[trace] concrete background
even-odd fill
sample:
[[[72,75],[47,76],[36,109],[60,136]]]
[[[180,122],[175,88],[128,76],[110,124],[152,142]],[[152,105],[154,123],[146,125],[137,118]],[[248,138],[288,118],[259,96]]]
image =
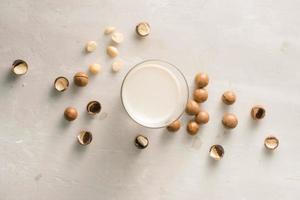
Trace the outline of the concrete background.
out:
[[[251,199],[300,199],[300,146],[300,110],[300,39],[300,0],[226,0],[193,0],[189,1],[155,0],[134,1],[100,0],[68,1],[0,0],[0,7],[0,149],[0,200],[48,200],[52,199],[67,200],[97,199],[106,200],[142,200]],[[157,130],[146,129],[136,124],[127,116],[120,103],[119,93],[121,81],[128,69],[136,63],[148,58],[156,58],[166,60],[178,66],[186,76],[193,89],[193,76],[199,71],[205,71],[210,75],[209,100],[202,105],[212,115],[209,124],[202,127],[198,135],[193,137],[186,134],[185,127],[188,116],[183,116],[183,128],[176,134],[170,134],[163,129]],[[70,87],[64,94],[58,94],[53,89],[53,80],[62,74],[70,79],[78,71],[87,71],[87,65],[98,61],[103,67],[103,74],[90,77],[90,84],[85,88]],[[126,64],[119,74],[111,73],[110,66],[113,60],[106,56],[105,49],[110,39],[102,34],[106,25],[115,25],[125,36],[125,41],[120,46],[120,58]],[[9,70],[13,61],[20,58],[26,60],[30,66],[27,76],[14,78]],[[225,111],[235,112],[239,119],[239,126],[232,131],[224,131],[220,121]],[[134,32],[135,25],[142,20],[148,21],[153,29],[151,35],[145,40],[137,39]],[[249,114],[250,108],[257,103],[265,105],[267,112],[266,118],[258,123],[253,123]],[[223,144],[226,156],[219,162],[213,162],[208,156],[208,148],[215,143]],[[88,100],[100,100],[104,109],[99,116],[92,118],[84,112]],[[93,132],[94,138],[92,144],[84,148],[77,145],[76,136],[82,128]],[[263,139],[270,134],[275,134],[280,140],[280,146],[274,153],[268,153],[263,146]],[[233,89],[237,94],[237,103],[230,107],[223,106],[219,99],[224,90]],[[137,150],[132,141],[138,133],[144,133],[150,140],[149,148],[143,151]],[[69,123],[64,120],[62,114],[66,106],[75,106],[80,113],[76,121]],[[97,40],[98,48],[93,54],[84,54],[83,47],[88,40]]]

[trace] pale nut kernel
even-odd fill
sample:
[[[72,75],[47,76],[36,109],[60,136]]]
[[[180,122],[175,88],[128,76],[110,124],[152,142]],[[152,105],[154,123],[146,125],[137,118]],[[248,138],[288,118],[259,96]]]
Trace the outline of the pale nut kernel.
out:
[[[86,46],[86,50],[87,52],[91,52],[95,51],[97,47],[97,43],[94,41],[91,41],[87,42]]]
[[[204,124],[208,123],[209,119],[209,115],[208,112],[201,110],[195,117],[195,121],[199,124]]]
[[[119,44],[123,42],[124,38],[123,34],[119,32],[114,32],[111,37],[111,38],[114,43]]]
[[[202,88],[207,86],[209,82],[209,76],[205,73],[198,73],[195,78],[195,83],[198,88]]]
[[[108,46],[107,49],[107,53],[110,57],[114,58],[114,57],[118,56],[119,52],[117,48],[113,46]]]
[[[200,111],[200,107],[199,105],[196,101],[192,100],[188,100],[186,107],[186,109],[185,110],[188,115],[197,115]]]
[[[238,124],[238,120],[236,116],[234,114],[230,113],[225,113],[223,117],[222,122],[225,128],[231,129],[235,128]]]
[[[167,126],[167,130],[171,132],[175,132],[179,130],[181,126],[180,120],[177,120],[171,123],[171,124]]]
[[[115,61],[113,62],[111,68],[112,66],[112,71],[116,73],[120,71],[123,65],[123,62],[121,61]]]
[[[205,102],[208,98],[208,93],[206,89],[201,88],[199,89],[194,90],[193,96],[195,101],[199,103],[201,103]]]
[[[101,72],[101,65],[96,63],[91,64],[89,65],[89,69],[90,73],[95,74],[99,74],[97,73]]]
[[[199,125],[199,124],[194,121],[190,121],[187,125],[187,131],[190,135],[194,135],[197,134],[198,131],[200,126]]]
[[[112,26],[109,26],[105,28],[104,33],[105,35],[109,35],[113,33],[116,29],[116,28]]]
[[[231,105],[235,103],[236,99],[236,96],[234,92],[232,91],[227,91],[223,93],[222,98],[223,103],[227,105]]]

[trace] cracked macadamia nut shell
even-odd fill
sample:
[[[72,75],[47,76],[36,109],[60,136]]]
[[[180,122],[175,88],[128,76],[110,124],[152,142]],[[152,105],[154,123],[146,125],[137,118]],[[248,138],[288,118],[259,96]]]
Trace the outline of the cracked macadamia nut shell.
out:
[[[79,73],[76,73],[73,79],[75,84],[76,85],[80,87],[83,87],[87,85],[89,81],[88,75],[86,73],[82,72],[77,72]]]

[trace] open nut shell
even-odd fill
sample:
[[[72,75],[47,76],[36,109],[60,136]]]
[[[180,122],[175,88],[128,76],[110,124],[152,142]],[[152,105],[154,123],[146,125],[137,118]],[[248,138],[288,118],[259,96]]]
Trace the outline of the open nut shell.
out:
[[[69,85],[69,81],[68,80],[66,77],[64,77],[60,76],[62,77],[57,77],[54,82],[54,87],[57,91],[62,92],[68,89]]]
[[[79,135],[77,137],[79,144],[84,146],[90,144],[92,141],[92,133],[88,131],[81,131]]]
[[[97,101],[92,101],[88,103],[86,108],[88,113],[89,114],[94,115],[100,113],[101,109],[101,104]]]
[[[27,73],[28,69],[28,65],[24,60],[18,59],[19,60],[15,60],[12,65],[12,72],[17,75],[23,75]]]

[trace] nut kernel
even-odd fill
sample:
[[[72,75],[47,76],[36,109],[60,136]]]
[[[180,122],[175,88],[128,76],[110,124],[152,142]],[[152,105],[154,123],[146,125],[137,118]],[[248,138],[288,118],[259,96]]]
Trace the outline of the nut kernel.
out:
[[[113,62],[111,68],[112,66],[112,71],[116,73],[116,72],[120,71],[123,65],[123,62],[121,61],[115,61]]]
[[[97,43],[94,41],[91,41],[87,42],[86,46],[86,50],[87,52],[91,52],[95,51],[97,47]]]
[[[197,134],[198,131],[200,127],[199,124],[194,121],[190,121],[187,125],[187,130],[190,135],[193,135]]]
[[[188,115],[197,115],[200,111],[200,107],[197,102],[196,102],[193,100],[189,100],[187,103],[186,108],[185,110]]]
[[[224,155],[224,148],[220,145],[215,145],[211,146],[211,147],[209,151],[209,156],[215,160],[221,160]]]
[[[142,36],[140,37],[145,37],[149,35],[150,33],[150,25],[146,22],[142,22],[138,24],[137,23],[136,30],[137,35]]]
[[[207,74],[205,73],[198,73],[195,78],[195,83],[198,88],[202,88],[207,86],[209,82],[209,78]]]
[[[18,59],[19,60],[15,60],[12,65],[12,72],[16,75],[23,75],[27,73],[28,69],[28,65],[24,60]]]
[[[116,29],[116,28],[112,26],[109,26],[105,28],[104,33],[105,35],[109,35],[113,33]]]
[[[123,34],[119,32],[114,32],[111,37],[111,38],[114,43],[119,44],[123,42],[124,38]]]
[[[90,64],[89,67],[89,71],[93,74],[99,74],[97,73],[101,72],[101,65],[96,63],[92,63],[94,64]]]
[[[57,77],[54,82],[54,87],[57,91],[62,92],[68,89],[69,85],[69,81],[68,80],[66,77],[64,77],[60,76],[62,77]]]
[[[111,57],[113,58],[117,56],[118,56],[119,52],[117,48],[113,46],[108,46],[106,52],[107,50],[107,54]]]
[[[204,124],[208,123],[209,119],[209,115],[208,112],[204,111],[200,111],[195,117],[195,121],[199,124]]]
[[[101,104],[97,101],[92,101],[88,103],[86,108],[88,113],[89,114],[94,115],[100,113],[101,109]]]
[[[79,135],[77,137],[78,143],[81,145],[85,146],[91,143],[93,138],[92,135],[92,133],[88,131],[80,131]]]
[[[195,101],[199,103],[203,103],[204,102],[208,99],[208,93],[206,89],[205,89],[199,88],[201,89],[196,89],[193,94],[194,98]]]
[[[262,106],[258,105],[256,106],[254,106],[251,110],[251,115],[254,120],[260,120],[264,118],[265,116],[266,111],[265,110]]]
[[[227,105],[231,105],[235,103],[236,99],[236,96],[234,92],[232,91],[227,91],[223,93],[222,98],[223,103]]]
[[[88,75],[86,73],[82,72],[77,72],[79,73],[76,73],[73,79],[73,80],[75,84],[76,85],[80,87],[83,87],[87,85],[89,80]]]
[[[138,135],[135,139],[135,146],[140,149],[144,149],[148,146],[149,142],[148,138],[142,135]]]
[[[225,113],[223,117],[222,122],[225,127],[229,129],[233,129],[234,128],[238,125],[238,120],[237,118],[234,114],[230,113]]]
[[[274,150],[278,147],[279,143],[279,140],[274,136],[267,136],[269,137],[265,138],[264,142],[264,146],[268,149],[270,150]]]
[[[78,112],[77,112],[76,108],[71,107],[67,107],[64,112],[64,116],[66,120],[70,121],[74,121],[77,117],[78,116]]]
[[[171,132],[175,132],[179,130],[181,125],[180,120],[177,120],[171,123],[171,124],[167,126],[167,130]]]

